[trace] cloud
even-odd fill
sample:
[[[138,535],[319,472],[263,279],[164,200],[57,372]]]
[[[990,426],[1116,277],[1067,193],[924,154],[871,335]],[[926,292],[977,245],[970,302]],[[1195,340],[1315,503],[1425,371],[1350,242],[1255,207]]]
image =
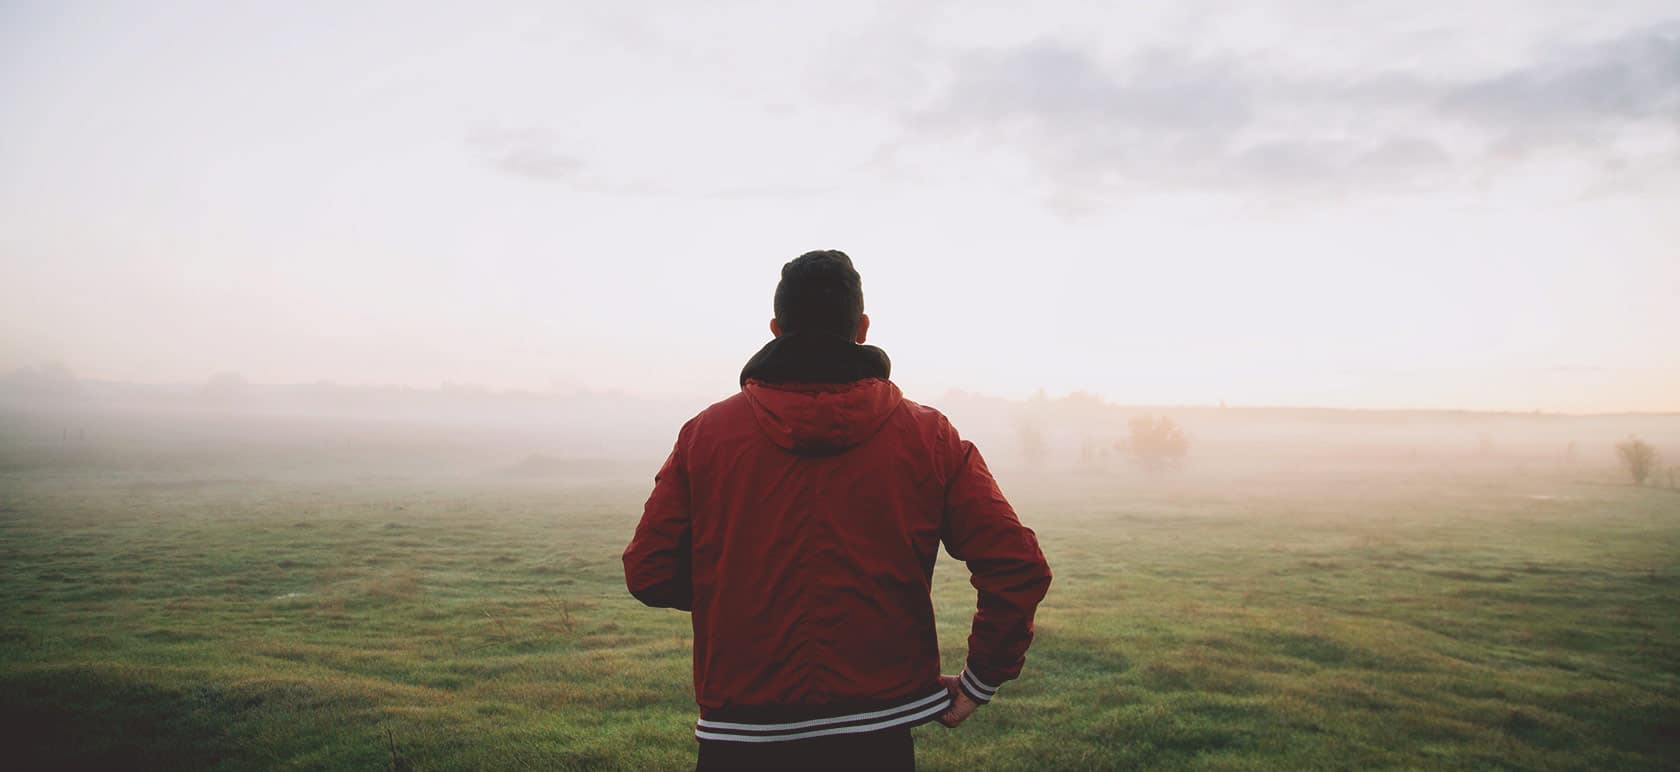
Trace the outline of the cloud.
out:
[[[1586,120],[1638,120],[1680,116],[1680,23],[1670,23],[1642,30],[1605,43],[1560,51],[1535,65],[1454,89],[1445,100],[1447,108],[1485,121],[1509,125],[1536,121],[1573,124]]]
[[[469,137],[468,144],[475,149],[483,160],[498,171],[515,176],[546,182],[576,180],[584,168],[582,160],[555,150],[556,139],[552,132],[544,129],[480,129]]]
[[[557,132],[544,128],[482,128],[472,133],[466,142],[488,167],[500,173],[529,181],[560,184],[577,191],[600,194],[726,199],[783,199],[826,195],[839,189],[837,185],[751,184],[721,187],[712,185],[674,185],[667,182],[628,178],[608,174],[577,157],[560,151]]]
[[[1530,66],[1493,77],[1446,89],[1438,104],[1443,114],[1467,121],[1500,135],[1504,148],[1595,144],[1619,130],[1646,125],[1680,126],[1680,23],[1667,23],[1594,45],[1559,50]]]
[[[920,118],[931,124],[978,120],[996,122],[1020,118],[1055,121],[1074,128],[1092,122],[1127,128],[1189,130],[1218,133],[1241,125],[1249,119],[1252,90],[1229,63],[1154,52],[1133,58],[1120,73],[1111,72],[1087,53],[1042,41],[1013,51],[974,53],[958,64],[958,74],[942,104]]]
[[[1636,169],[1643,179],[1680,176],[1674,150],[1680,147],[1680,24],[1665,22],[1592,45],[1547,49],[1520,67],[1456,79],[1391,70],[1354,73],[1281,70],[1265,54],[1215,55],[1154,49],[1111,60],[1075,45],[1046,41],[1010,48],[967,52],[952,58],[951,77],[917,108],[901,113],[904,136],[887,153],[895,163],[915,154],[915,147],[969,140],[1024,156],[1052,188],[1052,197],[1065,202],[1145,189],[1314,194],[1432,189],[1485,180],[1541,153],[1563,154],[1607,177]]]
[[[488,167],[500,173],[529,181],[561,184],[573,189],[589,193],[641,195],[664,195],[672,192],[663,185],[641,180],[626,180],[606,177],[596,171],[583,159],[560,150],[561,141],[557,133],[547,128],[480,128],[468,137],[467,143]]]
[[[911,142],[971,136],[988,143],[1025,149],[1051,178],[1064,187],[1091,188],[1113,184],[1116,176],[1141,183],[1175,179],[1191,183],[1207,175],[1207,157],[1225,152],[1253,118],[1253,91],[1228,63],[1157,52],[1136,57],[1115,71],[1079,49],[1043,42],[1013,50],[969,54],[957,61],[955,78],[930,107],[906,115]]]
[[[521,148],[508,151],[495,159],[494,164],[500,169],[508,173],[540,180],[561,180],[574,178],[583,167],[582,162],[575,158],[536,148]]]

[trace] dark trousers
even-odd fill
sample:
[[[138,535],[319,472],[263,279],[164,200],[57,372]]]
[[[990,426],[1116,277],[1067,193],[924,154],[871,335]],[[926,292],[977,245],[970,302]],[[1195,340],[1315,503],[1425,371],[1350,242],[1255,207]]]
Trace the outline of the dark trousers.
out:
[[[738,770],[867,770],[871,772],[913,772],[915,765],[913,738],[909,727],[900,727],[876,732],[834,735],[786,742],[762,743],[699,740],[697,772],[718,772]]]

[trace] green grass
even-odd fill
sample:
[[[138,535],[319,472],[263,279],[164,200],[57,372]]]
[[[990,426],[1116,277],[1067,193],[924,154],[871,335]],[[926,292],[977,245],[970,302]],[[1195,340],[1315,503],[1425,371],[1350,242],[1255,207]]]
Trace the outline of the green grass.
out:
[[[640,607],[622,591],[618,557],[647,491],[640,487],[567,487],[499,482],[199,480],[15,470],[0,476],[0,713],[16,768],[379,768],[416,769],[691,768],[694,752],[687,615]],[[915,732],[924,769],[1179,768],[1676,768],[1680,758],[1680,496],[1663,491],[1580,485],[1530,476],[1477,480],[1441,476],[1439,480],[1274,484],[1007,486],[1057,571],[1024,676],[956,732],[929,725]],[[935,580],[947,671],[959,669],[972,595],[962,566],[943,559]]]

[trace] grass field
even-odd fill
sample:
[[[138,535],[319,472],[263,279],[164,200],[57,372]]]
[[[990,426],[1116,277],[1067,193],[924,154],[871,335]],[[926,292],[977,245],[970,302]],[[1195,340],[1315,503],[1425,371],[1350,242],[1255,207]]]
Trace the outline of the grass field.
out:
[[[622,591],[619,559],[646,487],[455,479],[196,479],[184,474],[11,467],[0,478],[0,710],[14,768],[675,769],[693,765],[688,617],[639,606]],[[1520,474],[1464,476],[1441,472],[1370,479],[1353,473],[1303,486],[1257,480],[1136,486],[1003,480],[1057,572],[1023,678],[956,732],[932,724],[915,731],[925,769],[1275,768],[1675,768],[1680,765],[1680,494]],[[963,566],[942,558],[935,587],[947,671],[959,669],[971,596]]]

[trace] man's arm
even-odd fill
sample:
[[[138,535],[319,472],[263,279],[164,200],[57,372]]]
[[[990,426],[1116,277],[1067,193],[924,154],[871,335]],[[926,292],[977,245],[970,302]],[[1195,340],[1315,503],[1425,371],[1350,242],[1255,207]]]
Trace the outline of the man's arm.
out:
[[[941,536],[951,556],[966,563],[971,572],[971,584],[977,589],[977,610],[973,618],[966,667],[953,686],[974,704],[988,703],[1003,683],[1018,677],[1033,636],[1033,617],[1052,580],[1050,571],[1032,530],[1022,524],[1001,492],[975,446],[960,439],[952,429],[946,446],[953,468],[948,479]]]
[[[690,611],[692,606],[690,505],[688,481],[681,454],[683,443],[681,438],[656,476],[654,486],[632,540],[622,555],[627,588],[632,595],[646,605]]]

